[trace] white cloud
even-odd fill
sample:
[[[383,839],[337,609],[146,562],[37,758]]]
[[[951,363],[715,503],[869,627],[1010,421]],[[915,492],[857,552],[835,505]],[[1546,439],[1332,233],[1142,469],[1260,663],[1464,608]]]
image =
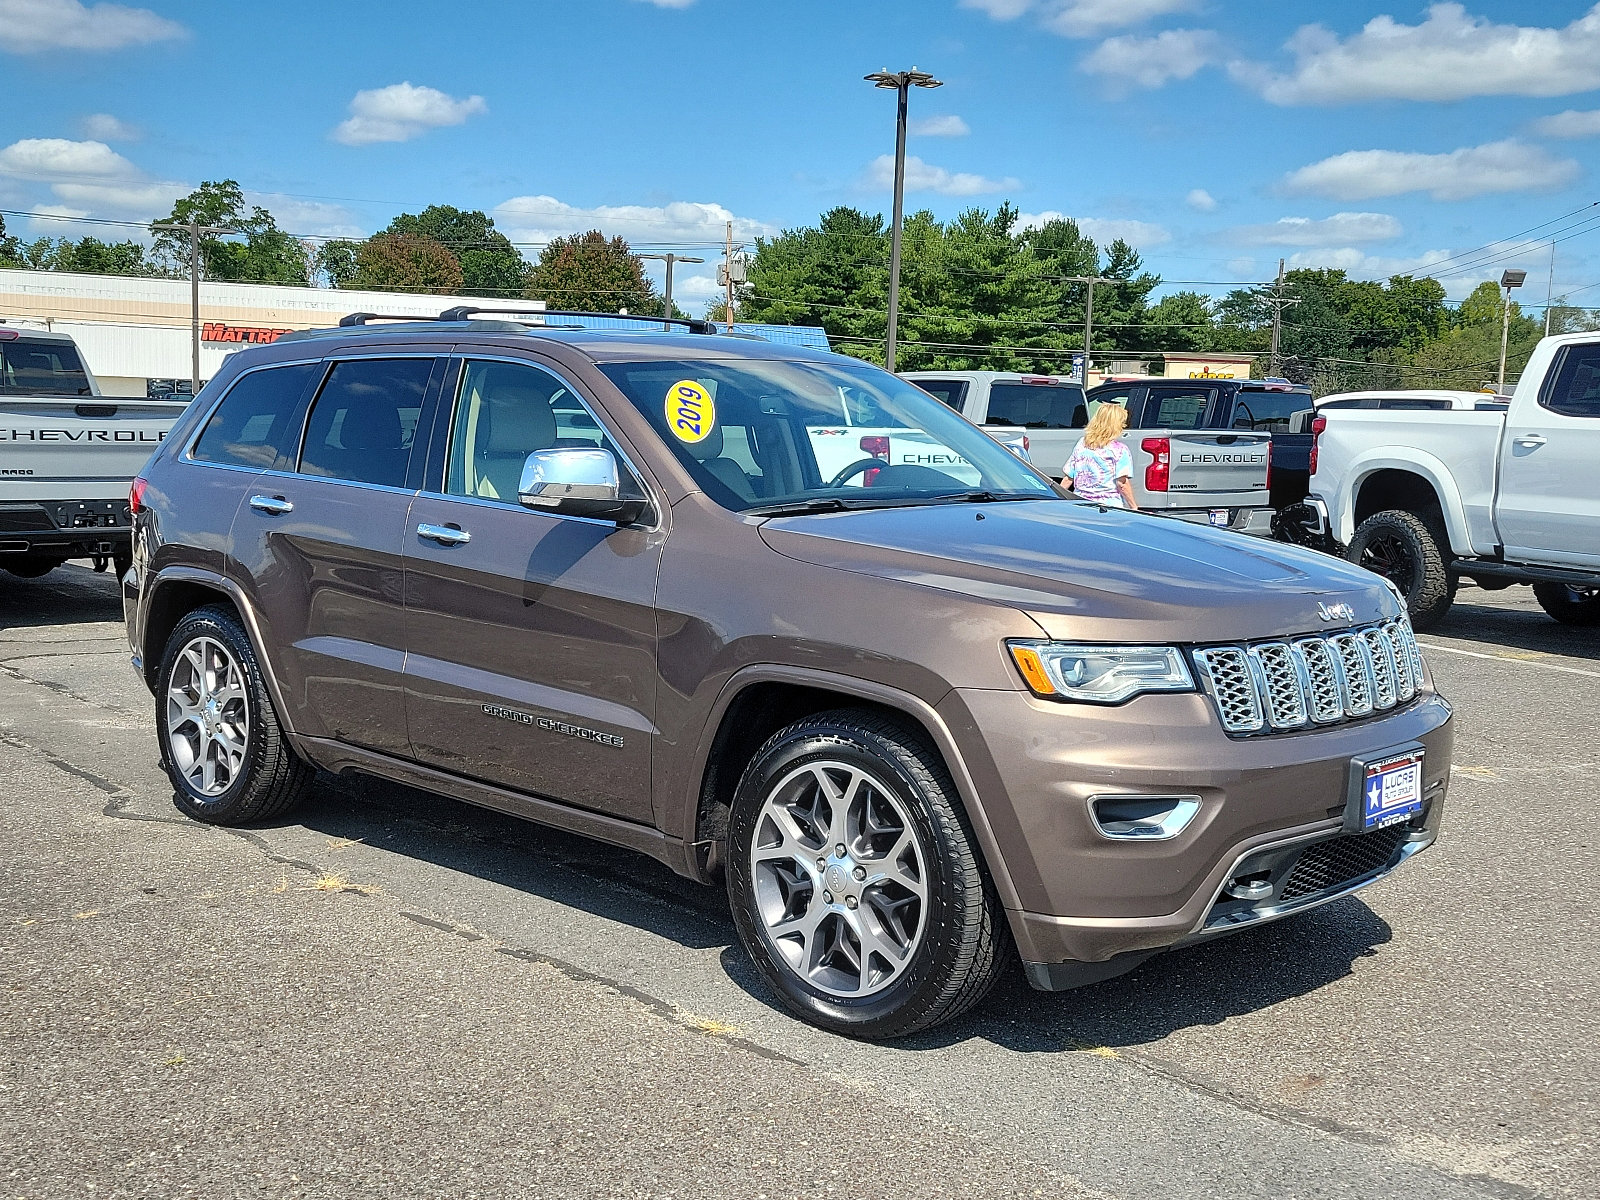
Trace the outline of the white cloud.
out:
[[[1221,42],[1216,32],[1205,30],[1168,30],[1153,36],[1124,35],[1105,40],[1081,61],[1080,70],[1104,77],[1112,95],[1123,94],[1136,88],[1156,89],[1171,81],[1187,79],[1220,59]]]
[[[316,237],[363,238],[368,232],[346,208],[337,204],[306,200],[274,193],[260,193],[246,190],[244,197],[247,204],[268,209],[281,229],[297,235],[308,235]]]
[[[102,142],[48,138],[20,140],[0,150],[0,176],[48,186],[55,200],[77,215],[126,216],[144,220],[169,210],[174,201],[191,189],[184,185],[154,180]]]
[[[1135,247],[1160,245],[1171,241],[1172,235],[1166,228],[1158,224],[1130,219],[1070,217],[1063,213],[1051,210],[1035,214],[1023,213],[1018,216],[1016,230],[1039,228],[1054,220],[1072,220],[1082,233],[1103,247],[1120,238]]]
[[[1248,257],[1240,257],[1229,260],[1227,264],[1229,273],[1236,279],[1248,279],[1254,274],[1256,265],[1255,259]]]
[[[905,188],[907,192],[930,191],[949,196],[972,196],[1014,190],[1021,186],[1020,181],[1013,177],[994,179],[971,173],[958,173],[927,163],[915,156],[907,156],[905,163]],[[894,156],[882,155],[869,164],[865,178],[866,186],[878,190],[892,190],[894,174]]]
[[[1557,158],[1542,148],[1510,139],[1440,154],[1371,150],[1346,152],[1296,170],[1285,178],[1283,188],[1290,193],[1323,195],[1339,200],[1360,200],[1423,191],[1436,200],[1460,200],[1486,194],[1556,189],[1574,181],[1582,171],[1575,160]]]
[[[1535,133],[1548,137],[1567,139],[1579,139],[1600,136],[1600,110],[1568,110],[1561,113],[1545,116],[1535,121],[1532,128]]]
[[[720,247],[724,241],[726,222],[733,221],[735,243],[777,235],[778,227],[747,218],[738,217],[722,206],[708,203],[674,202],[661,206],[622,205],[585,208],[566,204],[548,195],[509,198],[492,211],[497,227],[515,242],[543,243],[560,236],[569,236],[597,229],[609,237],[620,236],[635,246],[699,244]]]
[[[1419,25],[1405,25],[1384,14],[1371,19],[1359,33],[1343,40],[1323,25],[1305,25],[1285,45],[1296,61],[1292,73],[1279,73],[1257,64],[1235,64],[1232,69],[1237,79],[1258,89],[1266,100],[1278,105],[1337,104],[1389,99],[1443,101],[1490,95],[1559,96],[1600,88],[1600,4],[1563,28],[1494,24],[1488,19],[1469,15],[1461,3],[1436,3]]]
[[[941,137],[962,137],[970,134],[970,128],[959,115],[941,115],[910,121],[909,133],[916,136]]]
[[[78,0],[0,0],[0,50],[19,54],[34,53],[53,49],[103,51],[184,37],[187,29],[150,11],[108,3],[86,6]]]
[[[1185,203],[1191,208],[1201,212],[1211,212],[1216,210],[1218,203],[1206,190],[1197,188],[1190,191],[1185,198]]]
[[[1009,21],[1031,12],[1037,17],[1043,27],[1062,36],[1076,38],[1097,36],[1111,29],[1129,27],[1157,17],[1192,10],[1199,6],[1199,0],[961,0],[961,7],[978,10],[999,21]]]
[[[1446,250],[1431,250],[1409,257],[1373,256],[1358,248],[1351,247],[1335,248],[1330,247],[1301,251],[1288,257],[1286,266],[1289,270],[1327,268],[1343,270],[1354,279],[1385,280],[1394,275],[1427,276],[1432,269],[1451,260],[1451,252]],[[1461,285],[1450,279],[1440,281],[1449,293]],[[1461,294],[1471,291],[1470,285]]]
[[[123,142],[139,140],[143,135],[138,127],[123,121],[112,115],[103,113],[96,113],[84,117],[81,123],[83,130],[89,138],[102,142],[117,141]]]
[[[474,95],[460,100],[431,87],[413,85],[408,81],[377,89],[359,91],[350,102],[351,115],[332,132],[332,139],[351,146],[383,142],[405,142],[435,128],[462,124],[471,116],[488,111],[483,96]]]
[[[1404,232],[1401,223],[1391,215],[1366,212],[1342,212],[1326,218],[1284,217],[1273,223],[1240,227],[1229,232],[1232,240],[1246,244],[1315,247],[1331,247],[1391,240]]]

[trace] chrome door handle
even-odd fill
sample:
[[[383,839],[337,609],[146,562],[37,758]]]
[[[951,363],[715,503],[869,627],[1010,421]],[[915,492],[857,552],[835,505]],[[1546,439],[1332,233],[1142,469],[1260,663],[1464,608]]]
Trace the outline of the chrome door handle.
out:
[[[292,511],[294,507],[293,503],[281,497],[272,497],[260,495],[252,496],[248,504],[254,509],[272,515],[281,515]]]
[[[1547,440],[1544,436],[1535,434],[1517,436],[1514,440],[1517,445],[1523,446],[1536,447],[1546,444]]]
[[[469,543],[472,537],[467,531],[447,526],[423,523],[417,526],[417,534],[422,538],[433,540],[442,545],[455,545]]]

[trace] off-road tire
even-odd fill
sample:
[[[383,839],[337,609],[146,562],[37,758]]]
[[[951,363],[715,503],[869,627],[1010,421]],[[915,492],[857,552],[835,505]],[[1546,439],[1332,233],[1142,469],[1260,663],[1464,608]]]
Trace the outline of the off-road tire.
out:
[[[870,711],[842,709],[811,716],[775,733],[750,760],[734,793],[726,858],[726,881],[736,928],[758,970],[786,1006],[807,1021],[854,1038],[873,1041],[911,1035],[957,1017],[981,1002],[1005,967],[1010,934],[950,774],[936,749],[919,729]],[[927,867],[927,894],[921,939],[901,973],[885,990],[859,998],[841,998],[811,985],[773,949],[756,903],[750,854],[759,816],[770,790],[799,767],[826,760],[857,765],[891,788],[911,818]]]
[[[1580,597],[1573,596],[1574,590],[1567,585],[1558,583],[1535,583],[1533,587],[1534,596],[1546,613],[1557,621],[1568,625],[1589,627],[1600,626],[1600,589],[1577,589],[1588,594]]]
[[[156,684],[156,724],[162,764],[174,788],[174,801],[179,810],[195,820],[223,826],[239,826],[270,820],[289,811],[306,797],[316,772],[295,754],[285,735],[253,647],[234,611],[223,604],[195,609],[178,622],[166,644]],[[174,761],[171,749],[168,694],[183,649],[199,638],[207,638],[222,646],[240,668],[249,713],[242,769],[221,794],[208,795],[193,786]]]
[[[1356,530],[1345,555],[1350,561],[1386,576],[1398,587],[1405,599],[1414,629],[1425,630],[1442,620],[1454,601],[1459,581],[1451,571],[1448,535],[1438,514],[1386,509],[1367,518]],[[1404,558],[1387,569],[1379,567],[1385,556]]]

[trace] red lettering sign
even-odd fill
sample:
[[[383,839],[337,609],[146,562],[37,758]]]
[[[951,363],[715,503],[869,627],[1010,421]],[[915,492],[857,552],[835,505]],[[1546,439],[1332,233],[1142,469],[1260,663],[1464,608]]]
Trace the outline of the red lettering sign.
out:
[[[202,341],[220,343],[270,344],[291,331],[287,328],[280,328],[233,326],[218,322],[204,322],[201,333]]]

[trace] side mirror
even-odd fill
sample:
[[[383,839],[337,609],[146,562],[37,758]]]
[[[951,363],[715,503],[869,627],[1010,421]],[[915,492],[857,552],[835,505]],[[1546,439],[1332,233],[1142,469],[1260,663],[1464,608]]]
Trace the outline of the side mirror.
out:
[[[525,461],[519,485],[519,501],[524,507],[554,513],[614,521],[620,525],[636,521],[648,506],[646,500],[622,496],[618,463],[611,451],[599,448],[554,448],[532,452]]]

